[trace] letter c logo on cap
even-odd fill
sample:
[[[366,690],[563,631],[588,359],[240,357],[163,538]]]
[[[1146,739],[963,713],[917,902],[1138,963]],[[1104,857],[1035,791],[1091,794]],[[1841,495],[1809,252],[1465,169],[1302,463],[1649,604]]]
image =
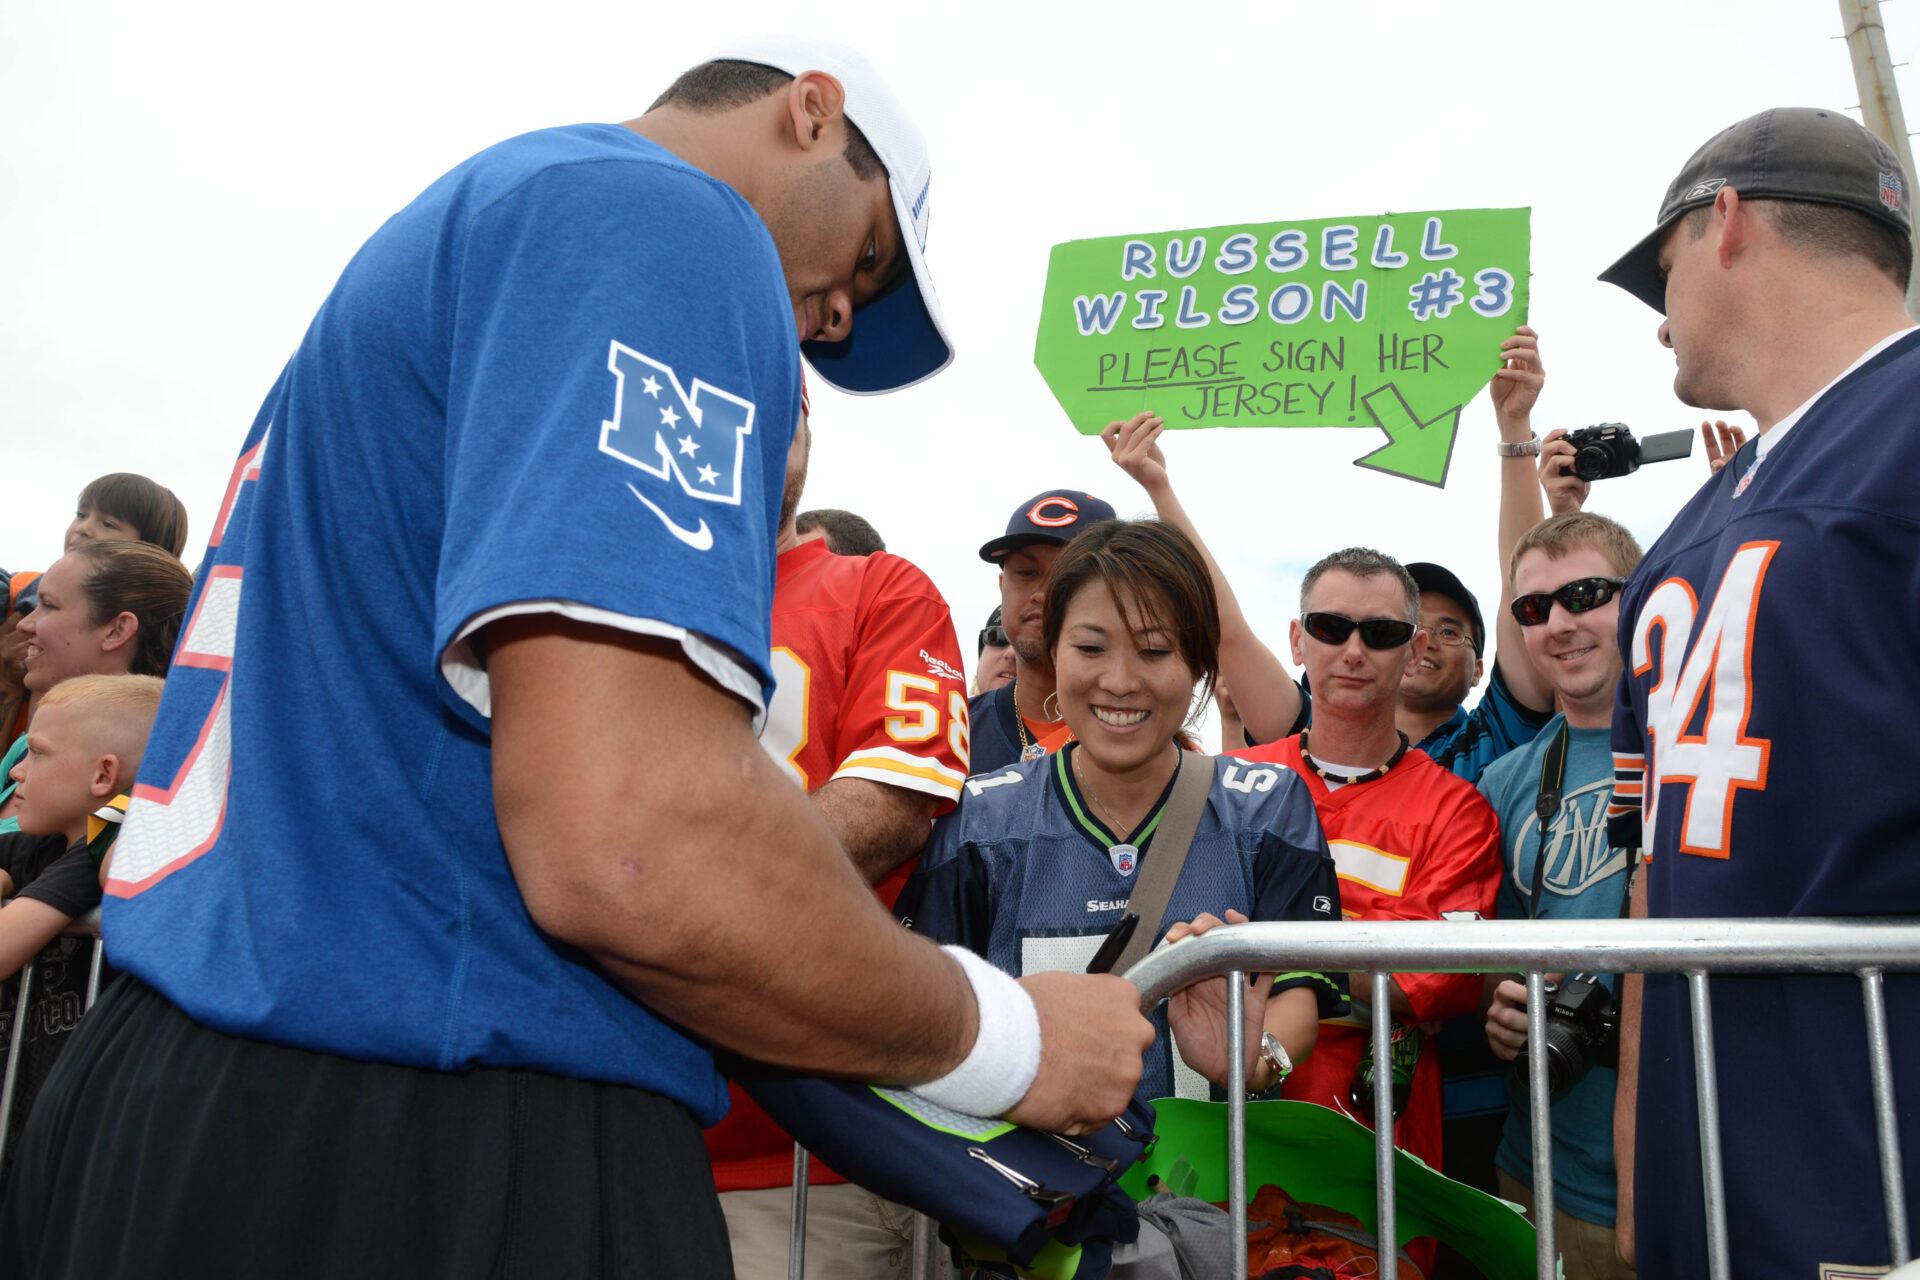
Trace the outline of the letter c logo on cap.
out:
[[[1033,524],[1043,527],[1056,528],[1075,524],[1079,517],[1078,506],[1070,499],[1059,496],[1049,496],[1036,503],[1029,511],[1028,518]],[[1050,513],[1049,508],[1064,512],[1064,514]]]

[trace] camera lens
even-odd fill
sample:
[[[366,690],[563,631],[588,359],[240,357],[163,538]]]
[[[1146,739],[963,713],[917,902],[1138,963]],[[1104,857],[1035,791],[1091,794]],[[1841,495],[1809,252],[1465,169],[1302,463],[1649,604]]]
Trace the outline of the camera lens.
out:
[[[1573,462],[1574,473],[1580,478],[1590,482],[1607,476],[1610,460],[1610,453],[1604,448],[1595,444],[1578,449]]]

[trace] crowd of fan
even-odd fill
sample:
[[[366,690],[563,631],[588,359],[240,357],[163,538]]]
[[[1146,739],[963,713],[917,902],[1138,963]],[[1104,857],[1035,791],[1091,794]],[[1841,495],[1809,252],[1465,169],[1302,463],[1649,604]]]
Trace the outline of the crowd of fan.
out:
[[[1216,805],[1248,797],[1200,862],[1218,884],[1181,886],[1192,906],[1174,937],[1230,920],[1619,915],[1626,888],[1626,851],[1591,854],[1607,808],[1605,728],[1619,671],[1611,598],[1640,555],[1630,533],[1605,517],[1579,513],[1589,486],[1572,475],[1562,431],[1501,461],[1499,637],[1485,694],[1471,711],[1462,705],[1487,673],[1485,615],[1458,576],[1440,566],[1354,547],[1328,555],[1307,574],[1288,641],[1298,680],[1248,621],[1170,483],[1158,419],[1145,413],[1104,435],[1114,463],[1147,491],[1158,520],[1117,521],[1109,503],[1079,490],[1051,490],[1023,503],[981,557],[998,568],[1002,600],[979,631],[971,685],[972,783],[941,808],[932,839],[869,871],[915,930],[974,949],[1013,973],[1083,966],[1109,926],[1091,907],[1123,903],[1131,870],[1117,850],[1143,855],[1202,703],[1213,697],[1229,754],[1290,767],[1215,781]],[[184,504],[146,476],[109,474],[81,492],[62,556],[44,571],[11,573],[0,637],[0,721],[10,726],[0,796],[0,976],[40,958],[24,1094],[28,1100],[82,1009],[70,922],[95,907],[191,592]],[[1526,1043],[1525,991],[1512,976],[1395,976],[1396,1142],[1457,1178],[1530,1204],[1531,1151],[1524,1105],[1510,1106],[1504,1066]],[[1264,1028],[1278,1040],[1248,1075],[1262,1093],[1321,1102],[1371,1123],[1372,1095],[1353,1081],[1371,1067],[1362,974],[1292,974],[1257,993]],[[1614,1191],[1611,1146],[1613,1071],[1602,1067],[1558,1104],[1555,1138],[1581,1154],[1558,1165],[1561,1239],[1582,1242],[1596,1275],[1610,1270]],[[1228,1076],[1224,1045],[1199,987],[1171,1002],[1139,1095],[1215,1097]],[[1036,870],[997,784],[1021,779],[1016,765],[1060,751],[1057,783],[1093,846],[1114,856],[1073,871],[1050,846]],[[1529,416],[1544,381],[1534,333],[1523,326],[1506,345],[1492,400],[1506,442],[1533,442]],[[806,468],[790,464],[785,531],[794,547],[819,537],[834,556],[885,556],[881,535],[851,511],[795,511]],[[756,1236],[746,1201],[787,1181],[783,1146],[762,1176],[724,1185],[738,1260],[784,1250],[785,1221],[773,1213]],[[1542,746],[1561,730],[1556,708],[1575,736],[1565,810],[1536,830],[1531,790]],[[1073,940],[1037,960],[1016,942],[1035,928]],[[1730,451],[1726,426],[1702,426],[1716,469]],[[815,1249],[844,1245],[859,1270],[858,1226],[839,1242],[827,1222]],[[1139,780],[1136,760],[1166,752],[1165,769]],[[944,649],[961,665],[943,603]],[[1432,1272],[1432,1243],[1413,1256]]]

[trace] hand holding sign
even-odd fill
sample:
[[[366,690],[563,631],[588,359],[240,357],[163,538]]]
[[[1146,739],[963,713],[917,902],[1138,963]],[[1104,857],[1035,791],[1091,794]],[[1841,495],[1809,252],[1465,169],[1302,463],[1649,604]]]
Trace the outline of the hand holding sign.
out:
[[[1092,435],[1126,411],[1157,407],[1168,427],[1238,426],[1355,427],[1384,431],[1388,442],[1357,461],[1359,465],[1436,485],[1444,484],[1460,408],[1496,373],[1490,354],[1527,312],[1527,209],[1430,212],[1355,219],[1244,226],[1070,242],[1053,247],[1035,352],[1036,364],[1077,429]]]

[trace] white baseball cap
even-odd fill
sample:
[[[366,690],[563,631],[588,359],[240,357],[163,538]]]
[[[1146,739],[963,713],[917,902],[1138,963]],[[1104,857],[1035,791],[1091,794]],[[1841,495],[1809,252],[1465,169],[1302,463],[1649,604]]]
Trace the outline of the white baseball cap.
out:
[[[738,60],[774,67],[796,77],[815,69],[833,75],[845,89],[844,113],[863,133],[887,171],[892,200],[911,271],[896,288],[860,307],[850,337],[838,342],[804,341],[802,351],[824,382],[851,394],[879,394],[908,387],[939,373],[954,356],[925,258],[931,167],[924,136],[863,54],[836,42],[796,35],[758,35],[732,40],[709,56],[711,60]]]

